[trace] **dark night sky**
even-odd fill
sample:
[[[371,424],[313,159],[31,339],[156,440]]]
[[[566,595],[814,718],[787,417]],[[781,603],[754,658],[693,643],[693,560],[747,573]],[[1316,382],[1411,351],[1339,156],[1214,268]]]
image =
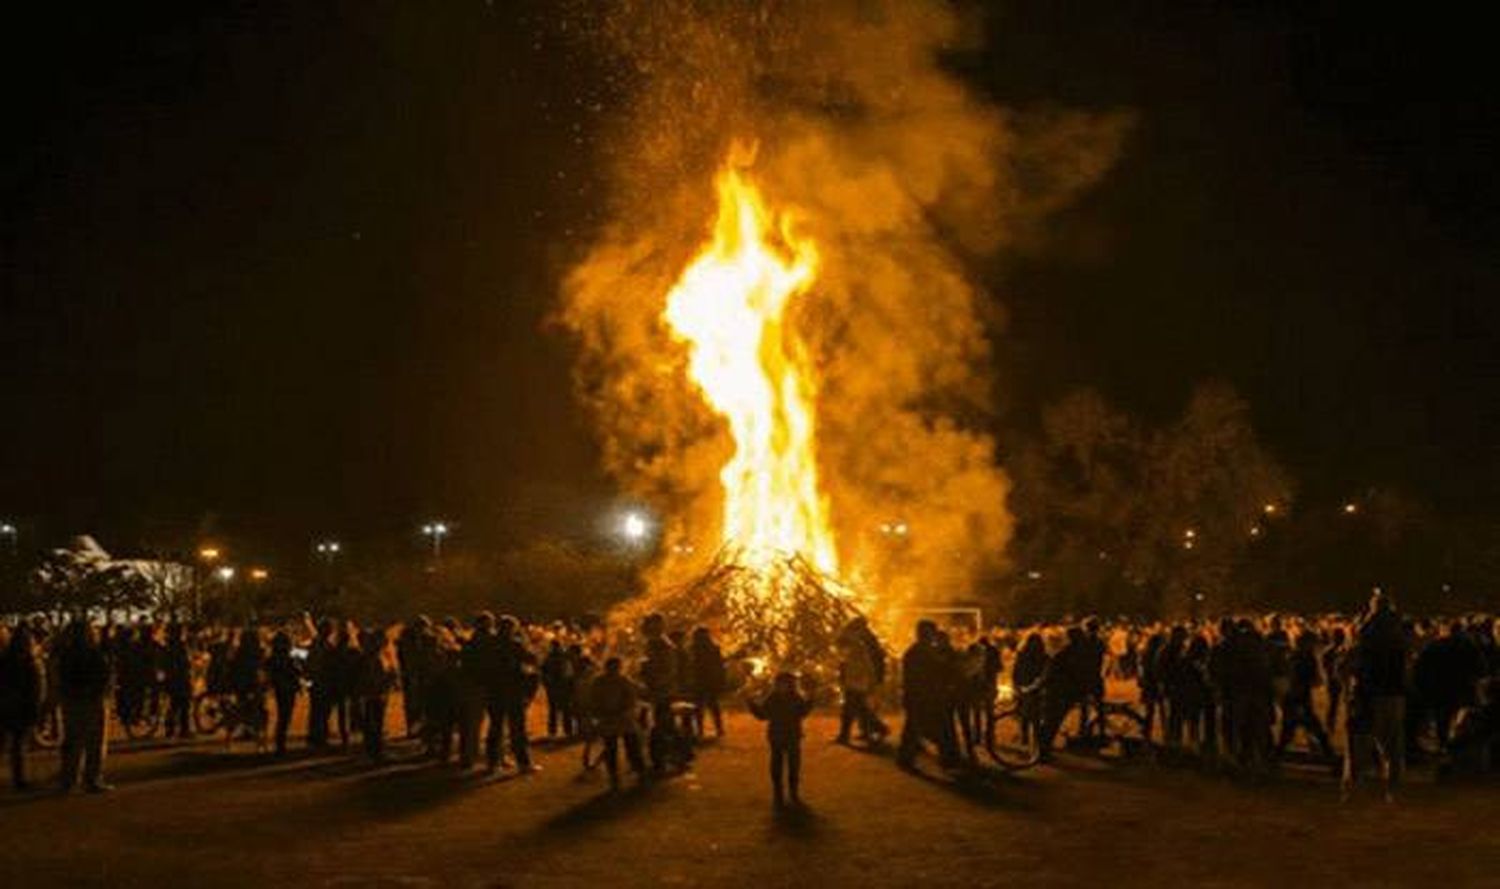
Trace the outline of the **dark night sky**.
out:
[[[0,509],[50,533],[87,529],[124,544],[215,528],[289,548],[317,533],[392,534],[433,513],[459,516],[478,537],[557,527],[598,511],[611,489],[596,476],[589,437],[569,404],[565,346],[540,330],[569,238],[585,230],[599,202],[590,178],[595,70],[538,26],[545,2],[164,3],[100,14],[48,3],[6,24],[4,92],[11,125],[0,158],[4,198],[0,243]],[[1158,419],[1177,411],[1195,379],[1223,377],[1248,395],[1265,438],[1311,493],[1335,496],[1371,483],[1400,483],[1454,513],[1491,511],[1499,495],[1500,309],[1496,305],[1500,188],[1491,170],[1498,128],[1479,23],[1428,14],[1336,13],[1333,2],[1268,6],[1018,2],[996,5],[989,52],[964,64],[977,87],[1012,105],[1134,109],[1139,122],[1111,178],[1053,224],[1047,243],[1006,263],[993,285],[1013,319],[999,345],[1005,394],[1016,415],[1076,384],[1096,384],[1121,405]]]

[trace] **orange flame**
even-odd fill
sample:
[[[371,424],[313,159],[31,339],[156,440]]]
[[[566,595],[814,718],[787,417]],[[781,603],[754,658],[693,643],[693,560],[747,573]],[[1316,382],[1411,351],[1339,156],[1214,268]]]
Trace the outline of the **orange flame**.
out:
[[[787,323],[787,306],[810,287],[818,272],[818,253],[813,242],[794,233],[788,214],[770,212],[759,191],[732,162],[717,177],[718,210],[710,240],[688,265],[667,296],[664,316],[676,339],[689,345],[689,373],[711,407],[726,420],[736,448],[720,474],[724,495],[722,541],[739,549],[741,559],[763,568],[777,557],[800,555],[825,574],[836,576],[838,564],[826,501],[819,488],[816,454],[815,386],[803,349]]]

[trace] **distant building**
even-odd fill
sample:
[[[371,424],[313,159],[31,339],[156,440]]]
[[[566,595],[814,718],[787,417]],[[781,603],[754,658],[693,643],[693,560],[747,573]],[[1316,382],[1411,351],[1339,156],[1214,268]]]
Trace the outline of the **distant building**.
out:
[[[80,535],[72,538],[69,546],[52,551],[54,556],[66,559],[91,571],[119,571],[138,578],[151,590],[151,604],[149,608],[137,610],[127,615],[132,618],[162,611],[184,611],[192,600],[195,578],[194,566],[166,560],[133,558],[115,558],[90,535]]]

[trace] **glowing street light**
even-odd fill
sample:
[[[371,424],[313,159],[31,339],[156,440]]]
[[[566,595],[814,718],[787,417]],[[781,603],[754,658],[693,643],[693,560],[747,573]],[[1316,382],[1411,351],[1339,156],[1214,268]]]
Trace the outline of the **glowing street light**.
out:
[[[198,552],[199,558],[205,562],[211,563],[219,559],[221,555],[221,551],[217,547],[209,546],[203,546]]]
[[[18,542],[18,529],[16,525],[10,522],[0,522],[0,539],[3,539],[7,548],[14,554],[17,548]]]
[[[342,548],[340,542],[336,540],[326,540],[318,542],[315,546],[315,550],[327,563],[331,565],[335,559],[341,552]]]
[[[645,515],[636,511],[626,512],[621,520],[619,530],[621,535],[626,542],[633,545],[639,545],[647,539],[651,532],[651,523]]]
[[[433,521],[423,525],[420,532],[431,540],[434,561],[439,560],[441,556],[442,540],[451,533],[451,528],[445,521]]]
[[[234,578],[236,572],[235,568],[228,566],[224,566],[217,569],[215,573],[219,580],[226,585]]]
[[[1274,503],[1266,503],[1263,507],[1264,514],[1268,516],[1273,516],[1277,514],[1280,508]]]
[[[1342,508],[1344,513],[1347,515],[1355,515],[1359,510],[1359,504],[1353,501],[1349,501],[1344,504]]]
[[[904,521],[883,522],[879,528],[882,534],[889,537],[904,538],[909,534],[910,530],[909,525]]]
[[[260,567],[255,567],[250,569],[249,574],[249,579],[253,582],[260,583],[265,581],[270,578],[270,573],[267,569]]]

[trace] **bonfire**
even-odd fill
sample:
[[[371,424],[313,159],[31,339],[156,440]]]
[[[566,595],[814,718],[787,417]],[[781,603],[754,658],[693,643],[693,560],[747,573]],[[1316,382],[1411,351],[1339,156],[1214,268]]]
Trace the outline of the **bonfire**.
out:
[[[817,393],[815,369],[788,318],[788,308],[814,288],[820,259],[815,243],[798,232],[793,211],[774,212],[750,176],[747,151],[735,151],[716,179],[718,208],[707,244],[691,259],[665,298],[662,319],[676,341],[687,348],[687,372],[709,407],[723,419],[736,449],[719,474],[723,495],[721,548],[702,576],[677,588],[659,589],[622,609],[618,617],[629,620],[654,610],[678,622],[717,625],[729,647],[762,667],[825,668],[833,663],[836,635],[858,611],[859,596],[838,581],[838,556],[826,497],[820,488],[817,455]]]
[[[686,584],[644,596],[624,604],[614,615],[617,620],[633,625],[649,613],[661,613],[672,624],[688,627],[702,625],[717,627],[729,652],[745,659],[759,673],[778,668],[796,669],[817,676],[830,676],[837,661],[837,637],[850,620],[861,614],[854,592],[820,572],[799,554],[764,560],[750,560],[736,547],[724,547],[703,574]]]

